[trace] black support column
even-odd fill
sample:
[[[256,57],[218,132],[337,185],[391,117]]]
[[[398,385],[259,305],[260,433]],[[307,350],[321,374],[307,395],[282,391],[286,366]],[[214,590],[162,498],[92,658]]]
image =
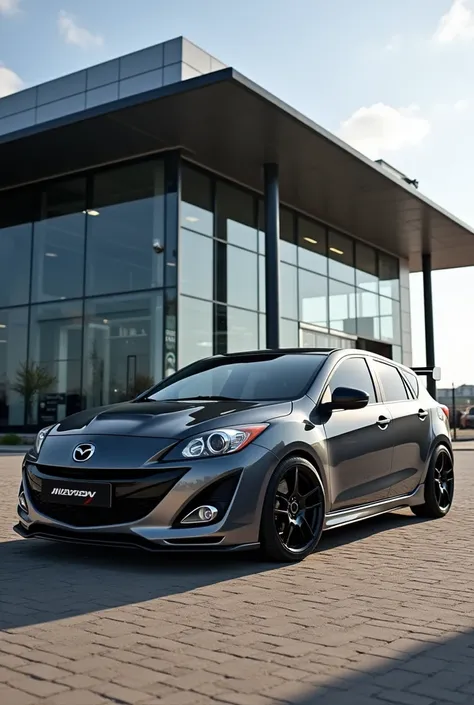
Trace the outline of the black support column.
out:
[[[280,303],[279,299],[280,291],[280,256],[279,252],[280,244],[279,192],[278,164],[269,163],[264,165],[264,199],[265,221],[265,271],[266,293],[266,347],[272,349],[279,348]]]
[[[432,289],[431,264],[431,254],[427,253],[422,255],[423,290],[424,304],[425,332],[426,364],[429,367],[435,367],[435,361],[434,326]],[[430,374],[427,380],[427,388],[429,393],[436,399],[436,383]]]

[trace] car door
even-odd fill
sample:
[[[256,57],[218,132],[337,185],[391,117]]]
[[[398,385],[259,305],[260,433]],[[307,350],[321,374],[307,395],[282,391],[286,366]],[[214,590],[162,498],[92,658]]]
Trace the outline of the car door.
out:
[[[394,446],[392,464],[392,481],[388,497],[393,497],[405,495],[412,493],[418,485],[427,461],[430,448],[432,431],[431,426],[428,400],[418,399],[418,380],[407,380],[396,366],[375,359],[371,360],[372,368],[379,381],[384,401],[388,406],[392,420],[390,424]]]
[[[390,430],[390,414],[388,409],[378,398],[372,376],[364,356],[352,356],[342,359],[329,376],[328,383],[322,398],[323,402],[329,401],[332,393],[337,387],[349,387],[364,390],[369,396],[369,403],[367,407],[357,410],[337,410],[332,412],[323,425],[326,433],[332,501],[332,510],[352,507],[386,498],[390,490],[393,446]]]

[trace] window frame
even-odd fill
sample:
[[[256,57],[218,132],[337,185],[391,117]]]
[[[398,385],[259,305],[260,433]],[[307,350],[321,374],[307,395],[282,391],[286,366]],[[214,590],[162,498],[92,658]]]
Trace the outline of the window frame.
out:
[[[318,401],[318,405],[325,403],[325,398],[327,393],[330,388],[330,382],[337,369],[345,362],[349,360],[362,359],[366,365],[367,371],[372,382],[374,390],[375,400],[374,402],[369,402],[367,406],[373,406],[382,403],[381,394],[382,391],[378,382],[378,378],[375,377],[367,356],[360,354],[349,354],[351,355],[346,355],[336,362],[329,372],[326,380],[323,386],[323,390]],[[344,410],[334,410],[337,411],[346,411]]]
[[[381,400],[384,404],[396,404],[409,402],[414,400],[409,385],[405,379],[399,366],[391,363],[390,361],[381,360],[373,358],[370,365],[378,381],[378,386],[380,390]],[[406,394],[406,398],[397,400],[388,400],[386,397],[384,387],[376,365],[377,363],[380,365],[384,365],[395,370],[399,376]]]

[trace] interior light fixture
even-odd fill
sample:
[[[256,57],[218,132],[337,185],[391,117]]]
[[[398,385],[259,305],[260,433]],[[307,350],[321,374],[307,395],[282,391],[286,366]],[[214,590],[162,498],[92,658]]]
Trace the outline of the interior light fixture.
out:
[[[186,221],[194,223],[199,221],[199,218],[192,216],[186,216],[185,219]]]
[[[312,238],[308,237],[304,237],[304,240],[311,244],[317,244],[317,241]]]
[[[99,211],[95,210],[91,209],[93,210],[87,210],[81,211],[85,214],[91,216],[98,216],[100,215]]]
[[[339,255],[343,255],[344,253],[343,251],[337,248],[331,247],[330,246],[330,251],[334,253]]]
[[[3,329],[7,327],[6,324],[0,324],[0,329]]]
[[[167,262],[167,266],[172,267],[176,267],[176,263],[174,262]]]
[[[51,252],[46,252],[45,255],[46,257],[55,258],[58,256],[57,253]]]
[[[5,343],[7,343],[7,340],[1,339],[0,340],[0,344]]]
[[[108,322],[108,319],[105,319],[104,317],[103,322],[105,324],[109,323]]]

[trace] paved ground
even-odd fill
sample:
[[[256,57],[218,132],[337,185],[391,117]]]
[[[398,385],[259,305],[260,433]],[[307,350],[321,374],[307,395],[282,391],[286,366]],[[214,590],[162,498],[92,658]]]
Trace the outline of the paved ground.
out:
[[[102,550],[87,550],[16,539],[12,532],[20,458],[0,457],[0,641],[0,704],[5,705],[99,705],[106,703],[181,705],[266,705],[288,703],[336,705],[421,705],[474,702],[474,453],[459,453],[457,459],[457,492],[455,508],[447,518],[436,522],[419,522],[407,510],[326,535],[319,552],[298,566],[272,567],[248,558],[185,559]]]

